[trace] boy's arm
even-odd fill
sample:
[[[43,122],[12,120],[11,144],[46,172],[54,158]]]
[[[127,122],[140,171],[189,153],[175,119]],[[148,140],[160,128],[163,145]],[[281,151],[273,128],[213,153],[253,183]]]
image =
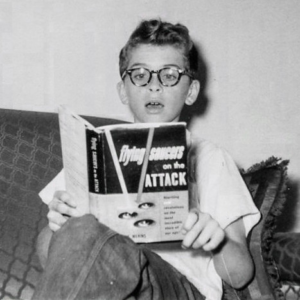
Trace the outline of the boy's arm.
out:
[[[227,227],[224,231],[225,231],[225,238],[222,244],[217,249],[213,251],[214,259],[213,257],[215,268],[220,277],[230,285],[237,289],[244,287],[253,277],[254,273],[254,264],[247,246],[247,242],[245,236],[245,231],[242,219],[238,219]]]
[[[38,236],[37,245],[37,253],[41,264],[44,270],[48,256],[48,252],[50,243],[53,233],[53,231],[49,228],[48,224],[46,227],[44,227]]]
[[[196,209],[192,209],[189,214],[183,228],[183,232],[185,235],[181,246],[185,249],[190,248],[197,249],[201,249],[208,252],[211,251],[213,254],[213,259],[216,271],[222,279],[234,288],[238,289],[243,287],[252,279],[254,271],[254,265],[249,251],[247,245],[243,220],[240,218],[229,225],[223,230],[220,226],[217,221],[212,218],[209,214],[203,213]]]

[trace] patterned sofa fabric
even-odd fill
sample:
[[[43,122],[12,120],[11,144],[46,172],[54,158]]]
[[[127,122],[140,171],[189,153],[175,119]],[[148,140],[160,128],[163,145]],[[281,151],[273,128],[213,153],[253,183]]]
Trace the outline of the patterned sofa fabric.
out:
[[[274,234],[272,246],[271,253],[276,263],[281,282],[288,285],[293,286],[300,286],[300,232],[292,232],[288,233],[284,232],[279,232]],[[300,293],[298,289],[298,299],[300,299]]]
[[[30,299],[42,270],[35,251],[35,246],[38,234],[47,223],[47,206],[41,202],[38,193],[55,177],[62,167],[58,119],[57,114],[0,109],[0,299]],[[254,299],[255,294],[266,299],[280,299],[278,276],[273,268],[274,262],[269,251],[274,229],[274,220],[280,211],[280,207],[284,201],[284,195],[286,175],[286,165],[273,158],[261,164],[255,166],[243,174],[245,181],[249,188],[258,207],[263,210],[264,220],[253,230],[249,242],[253,252],[257,270],[257,275],[251,285],[242,291],[237,292],[226,288],[227,299]],[[118,123],[121,121],[91,117],[85,117],[95,126]]]
[[[0,299],[30,299],[41,270],[35,251],[36,238],[39,232],[47,223],[46,219],[47,207],[39,200],[38,193],[57,173],[62,166],[60,143],[57,119],[54,115],[48,114],[26,113],[15,111],[1,110],[0,115],[0,230]]]

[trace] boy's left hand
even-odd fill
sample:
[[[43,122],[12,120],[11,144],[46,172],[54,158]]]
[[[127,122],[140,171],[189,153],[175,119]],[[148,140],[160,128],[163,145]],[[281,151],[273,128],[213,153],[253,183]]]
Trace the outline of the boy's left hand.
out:
[[[182,242],[182,248],[186,249],[189,248],[197,249],[201,248],[205,251],[210,251],[214,250],[224,241],[225,237],[225,233],[223,229],[219,225],[217,221],[212,218],[209,214],[203,213],[196,209],[192,209],[189,213],[186,221],[183,226],[182,230],[185,236]]]

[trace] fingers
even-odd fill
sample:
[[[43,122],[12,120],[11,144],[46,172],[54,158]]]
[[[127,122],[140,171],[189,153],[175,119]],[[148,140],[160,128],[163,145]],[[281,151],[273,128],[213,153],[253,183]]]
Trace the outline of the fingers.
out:
[[[53,200],[49,203],[49,212],[47,216],[49,222],[49,226],[52,231],[56,231],[61,228],[62,225],[66,222],[69,217],[78,217],[79,213],[76,209],[76,204],[74,200],[73,201],[67,192],[63,191],[59,191],[55,192]]]
[[[60,200],[71,207],[76,208],[76,203],[70,196],[66,191],[56,191],[54,195],[54,199],[55,198]]]
[[[224,241],[225,237],[225,233],[220,227],[214,234],[212,238],[209,240],[207,244],[203,245],[203,250],[208,251],[212,251],[218,248],[220,244]]]
[[[79,214],[77,210],[76,209],[76,201],[72,200],[68,193],[64,191],[58,191],[56,192],[55,192],[53,200],[49,203],[49,209],[50,211],[54,211],[66,216],[73,217],[79,216]]]
[[[214,220],[210,219],[203,228],[203,229],[199,235],[195,238],[191,246],[193,249],[197,249],[201,248],[206,251],[211,251],[217,248],[224,239],[225,235],[224,231],[220,228],[218,223]]]
[[[187,219],[183,227],[183,232],[185,236],[182,243],[182,247],[185,249],[190,248],[197,249],[201,248],[205,251],[211,251],[217,248],[221,244],[225,237],[225,233],[214,219],[212,219],[210,215],[194,210],[192,210],[189,214]]]
[[[196,209],[191,209],[189,213],[187,219],[184,224],[182,229],[182,233],[185,234],[191,230],[198,220],[199,218],[199,211]]]
[[[58,199],[54,198],[49,204],[49,210],[52,211],[56,212],[62,214],[60,215],[72,216],[74,217],[78,215],[78,213],[76,209],[71,207],[67,204],[63,202]]]
[[[64,216],[54,211],[49,211],[49,214],[48,212],[47,217],[49,221],[49,226],[52,231],[56,231],[61,228],[62,225],[67,221],[68,217],[64,217]]]

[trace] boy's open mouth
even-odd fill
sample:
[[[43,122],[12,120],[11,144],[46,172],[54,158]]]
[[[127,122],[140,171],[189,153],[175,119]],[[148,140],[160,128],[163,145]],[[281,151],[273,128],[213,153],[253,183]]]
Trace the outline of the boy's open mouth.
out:
[[[152,101],[154,102],[150,102],[146,104],[146,107],[149,108],[161,108],[165,106],[159,102]]]

